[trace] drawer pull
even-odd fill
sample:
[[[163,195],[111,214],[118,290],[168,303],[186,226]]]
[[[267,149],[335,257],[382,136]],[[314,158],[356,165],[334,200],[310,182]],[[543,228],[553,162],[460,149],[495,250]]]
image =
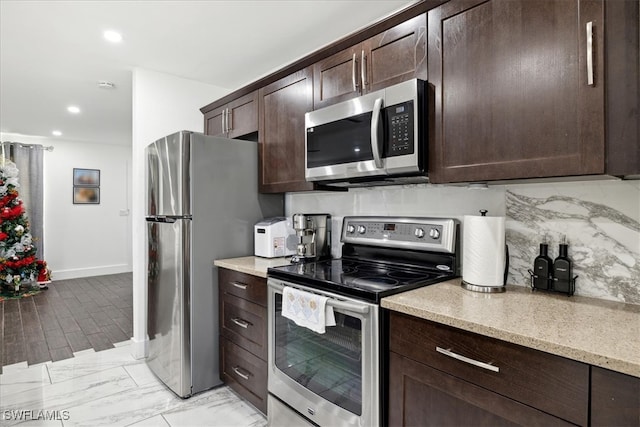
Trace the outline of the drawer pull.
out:
[[[482,362],[472,359],[466,357],[450,351],[451,350],[440,348],[442,347],[436,347],[436,351],[440,353],[453,358],[472,365],[485,369],[495,372],[499,372],[499,367],[492,365],[488,363]]]
[[[247,327],[251,325],[251,323],[240,318],[231,318],[230,320],[237,325],[241,327],[246,329]]]
[[[236,282],[234,281],[229,283],[231,284],[231,285],[242,290],[246,290],[247,286],[248,285],[240,282]]]
[[[251,374],[249,373],[244,373],[242,372],[240,367],[232,367],[232,369],[237,375],[245,380],[249,380],[249,378]]]

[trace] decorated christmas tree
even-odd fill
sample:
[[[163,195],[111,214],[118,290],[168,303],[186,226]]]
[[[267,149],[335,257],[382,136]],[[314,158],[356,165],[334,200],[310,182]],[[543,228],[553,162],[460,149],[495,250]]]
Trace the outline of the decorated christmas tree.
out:
[[[21,285],[47,284],[50,280],[50,273],[45,262],[36,258],[36,250],[29,229],[29,224],[22,201],[19,197],[18,171],[15,164],[5,159],[0,159],[0,286],[18,292]]]

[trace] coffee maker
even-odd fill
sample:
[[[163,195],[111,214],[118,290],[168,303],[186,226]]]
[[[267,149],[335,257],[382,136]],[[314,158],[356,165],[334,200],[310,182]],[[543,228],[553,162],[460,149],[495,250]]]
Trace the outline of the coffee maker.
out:
[[[293,214],[293,227],[295,231],[297,239],[296,253],[291,260],[293,262],[308,262],[331,258],[330,248],[331,240],[331,216],[328,214]]]

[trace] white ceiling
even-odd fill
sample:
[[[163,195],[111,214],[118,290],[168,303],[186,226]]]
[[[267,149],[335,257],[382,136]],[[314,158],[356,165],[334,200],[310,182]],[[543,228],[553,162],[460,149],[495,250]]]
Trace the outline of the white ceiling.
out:
[[[310,1],[156,1],[148,0],[126,1],[28,1],[0,0],[0,132],[50,137],[53,129],[63,131],[62,139],[117,144],[131,144],[132,68],[139,67],[212,84],[231,91],[272,72],[332,42],[415,2],[406,0]],[[108,29],[120,31],[125,39],[119,44],[111,44],[103,39],[102,32]],[[115,83],[116,90],[99,89],[97,83],[103,79]],[[80,106],[82,113],[74,116],[65,109],[71,104]]]

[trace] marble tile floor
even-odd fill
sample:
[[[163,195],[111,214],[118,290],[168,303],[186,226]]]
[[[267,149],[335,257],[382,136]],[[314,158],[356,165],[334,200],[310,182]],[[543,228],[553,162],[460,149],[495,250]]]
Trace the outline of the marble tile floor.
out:
[[[188,427],[195,426],[245,427],[264,427],[267,423],[265,417],[225,386],[195,395],[188,399],[180,399],[163,385],[147,367],[143,360],[136,360],[131,356],[129,341],[114,344],[115,348],[96,352],[92,349],[75,352],[73,358],[31,365],[23,362],[5,366],[0,378],[0,426],[54,426],[59,427],[82,426]]]

